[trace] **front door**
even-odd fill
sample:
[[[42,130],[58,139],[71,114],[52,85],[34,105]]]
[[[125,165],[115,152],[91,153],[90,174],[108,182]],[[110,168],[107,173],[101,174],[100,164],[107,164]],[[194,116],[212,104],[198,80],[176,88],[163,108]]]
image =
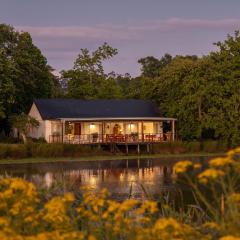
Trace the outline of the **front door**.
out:
[[[74,135],[81,135],[81,123],[74,123]]]

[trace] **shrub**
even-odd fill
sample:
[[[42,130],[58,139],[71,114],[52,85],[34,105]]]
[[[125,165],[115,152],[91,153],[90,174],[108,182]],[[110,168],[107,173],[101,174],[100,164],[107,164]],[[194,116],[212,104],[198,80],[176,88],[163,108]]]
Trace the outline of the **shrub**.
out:
[[[170,147],[171,145],[171,153],[178,154],[184,153],[188,152],[188,151],[185,144],[183,143],[185,142],[178,141],[174,141],[176,142],[171,142]]]
[[[64,152],[64,145],[62,144],[53,143],[51,144],[39,143],[41,144],[32,144],[32,150],[31,148],[32,157],[62,157]]]
[[[63,155],[65,156],[74,157],[79,157],[88,155],[92,154],[91,155],[95,152],[92,151],[92,147],[89,145],[78,145],[68,144],[64,144],[64,151]]]
[[[153,153],[158,154],[158,153],[167,154],[171,153],[171,144],[168,142],[165,143],[164,141],[163,143],[159,143],[153,144],[152,148],[153,147],[152,151],[153,149]]]
[[[197,141],[194,141],[190,142],[186,142],[185,145],[187,149],[187,151],[193,153],[200,152],[201,150],[201,143]]]
[[[30,142],[39,143],[47,143],[45,139],[46,138],[40,137],[42,138],[34,138],[28,137],[28,141]]]
[[[8,155],[9,149],[9,145],[7,144],[0,144],[0,158],[6,158]]]
[[[11,144],[18,143],[22,143],[22,140],[19,138],[13,137],[1,136],[0,139],[1,144],[2,143],[6,143],[7,145],[7,143]]]
[[[153,153],[168,154],[173,153],[177,154],[182,153],[186,153],[187,151],[187,150],[183,142],[179,141],[174,141],[176,142],[166,142],[153,144]]]
[[[0,158],[13,158],[15,159],[20,158],[24,158],[28,157],[27,146],[23,144],[0,144]]]
[[[218,146],[217,147],[219,152],[226,152],[229,148],[227,141],[218,141]]]
[[[217,152],[219,151],[218,146],[218,142],[213,140],[210,140],[202,142],[202,151],[205,152],[212,153]]]
[[[92,145],[94,146],[88,145],[82,145],[66,144],[58,143],[46,144],[42,143],[42,144],[37,143],[33,143],[31,149],[32,157],[77,157],[93,155],[101,154],[105,154],[107,153],[100,149],[99,150],[98,146]]]

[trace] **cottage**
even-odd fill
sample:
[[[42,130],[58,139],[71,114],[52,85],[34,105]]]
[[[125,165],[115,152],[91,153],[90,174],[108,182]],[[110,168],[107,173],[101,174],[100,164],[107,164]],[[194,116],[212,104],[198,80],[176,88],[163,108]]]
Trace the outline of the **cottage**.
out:
[[[34,128],[29,132],[29,136],[35,138],[44,138],[48,143],[59,142],[79,144],[100,143],[141,143],[171,141],[175,141],[175,118],[162,117],[157,108],[151,101],[137,100],[90,100],[68,99],[38,99],[33,102],[29,115],[38,120],[40,124],[38,128]]]

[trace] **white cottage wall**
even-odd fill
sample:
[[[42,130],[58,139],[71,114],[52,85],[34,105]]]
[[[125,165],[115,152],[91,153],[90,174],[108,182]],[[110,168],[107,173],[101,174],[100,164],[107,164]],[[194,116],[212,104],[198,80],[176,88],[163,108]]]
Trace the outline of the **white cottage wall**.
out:
[[[34,118],[38,121],[39,121],[39,127],[35,127],[31,129],[28,135],[29,136],[33,138],[45,138],[45,122],[42,118],[35,104],[33,104],[30,110],[28,115]]]

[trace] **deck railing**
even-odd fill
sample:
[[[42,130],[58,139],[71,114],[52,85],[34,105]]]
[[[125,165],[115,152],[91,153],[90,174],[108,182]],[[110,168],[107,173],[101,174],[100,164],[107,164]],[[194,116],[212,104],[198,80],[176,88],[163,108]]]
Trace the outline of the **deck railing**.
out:
[[[82,144],[103,143],[145,143],[164,142],[173,141],[175,138],[171,132],[167,132],[169,133],[146,133],[142,134],[138,133],[130,134],[103,134],[105,135],[97,134],[88,134],[74,135],[70,134],[62,136],[60,135],[50,135],[49,138],[49,142],[52,143],[59,143],[61,142],[73,144]]]

